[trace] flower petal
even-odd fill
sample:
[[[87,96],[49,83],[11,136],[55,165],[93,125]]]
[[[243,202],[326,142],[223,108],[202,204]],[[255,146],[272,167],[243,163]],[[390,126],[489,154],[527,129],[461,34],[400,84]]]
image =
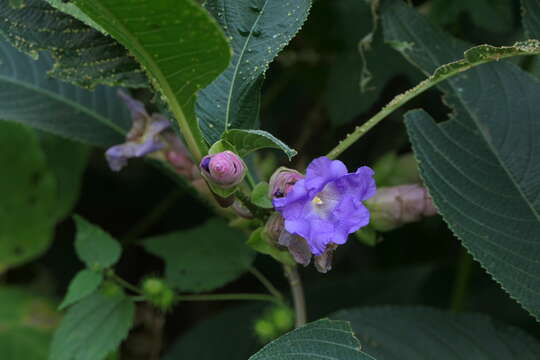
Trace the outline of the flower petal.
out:
[[[343,162],[336,160],[331,160],[328,158],[323,156],[315,159],[310,163],[306,171],[305,186],[310,191],[310,195],[314,196],[324,188],[327,183],[347,174],[347,169]]]

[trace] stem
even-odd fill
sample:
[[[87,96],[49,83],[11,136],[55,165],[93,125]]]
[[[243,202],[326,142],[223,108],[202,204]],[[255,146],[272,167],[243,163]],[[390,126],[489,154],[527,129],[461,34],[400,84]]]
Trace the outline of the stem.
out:
[[[251,188],[252,190],[256,185],[256,183],[251,173],[248,168],[248,170],[246,172],[246,177],[247,181]]]
[[[131,284],[117,275],[117,274],[110,270],[107,275],[118,284],[127,289],[135,293],[140,295],[144,295],[143,291],[137,287]]]
[[[176,296],[176,300],[181,301],[209,301],[244,300],[267,301],[282,305],[282,301],[279,299],[273,296],[265,294],[239,293],[232,294],[212,294],[190,295],[180,295]]]
[[[255,268],[250,266],[249,271],[249,272],[256,277],[267,290],[275,297],[283,301],[283,296],[279,290],[275,287],[273,285],[262,273]]]
[[[270,211],[266,209],[261,208],[257,206],[252,203],[249,197],[240,190],[239,190],[237,191],[236,191],[235,195],[252,214],[254,217],[262,221],[264,225],[270,214]]]
[[[293,298],[294,307],[295,311],[295,327],[297,328],[302,326],[306,324],[307,319],[306,312],[306,308],[305,299],[301,279],[297,270],[296,266],[284,265],[285,274],[288,280],[290,285]]]
[[[473,260],[472,256],[470,256],[465,248],[461,248],[459,256],[452,296],[451,305],[451,309],[455,311],[463,311],[465,307],[467,296],[472,270]]]

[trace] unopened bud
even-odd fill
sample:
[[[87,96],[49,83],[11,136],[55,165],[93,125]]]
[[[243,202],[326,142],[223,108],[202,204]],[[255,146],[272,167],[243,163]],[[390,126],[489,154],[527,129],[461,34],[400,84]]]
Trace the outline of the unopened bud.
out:
[[[253,215],[249,209],[242,203],[242,201],[235,199],[232,205],[233,210],[241,217],[245,219],[253,219]]]
[[[200,168],[202,176],[210,183],[226,189],[231,188],[241,183],[244,178],[246,171],[246,167],[242,159],[234,153],[230,151],[225,151],[220,153],[205,156],[201,161]]]
[[[154,305],[164,310],[169,309],[174,303],[174,293],[161,278],[152,278],[145,279],[142,285],[142,289],[148,301]]]
[[[411,185],[403,185],[392,187],[384,187],[378,189],[376,195],[365,202],[366,206],[371,210],[371,224],[376,230],[383,231],[388,231],[407,223],[418,221],[424,217],[436,215],[437,211],[426,188],[417,184]]]
[[[299,180],[304,178],[304,175],[295,170],[283,167],[279,167],[274,173],[271,177],[269,183],[269,193],[268,195],[271,199],[283,197],[289,193],[292,189],[295,183]]]
[[[272,245],[276,245],[277,244],[281,234],[284,230],[284,220],[280,213],[274,212],[268,219],[265,225],[265,229],[264,230],[267,238]]]

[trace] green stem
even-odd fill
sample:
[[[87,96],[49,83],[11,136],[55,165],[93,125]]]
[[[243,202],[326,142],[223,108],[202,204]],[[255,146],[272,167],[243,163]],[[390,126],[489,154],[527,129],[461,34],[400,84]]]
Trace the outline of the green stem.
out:
[[[176,300],[181,301],[226,301],[245,300],[266,301],[275,303],[282,306],[282,301],[279,299],[273,296],[265,294],[241,293],[235,293],[233,294],[212,294],[190,295],[180,295],[176,296]]]
[[[267,290],[275,297],[283,301],[283,296],[281,293],[263,274],[254,267],[250,267],[249,272],[256,277]]]
[[[472,269],[473,265],[473,260],[472,256],[470,256],[465,248],[461,248],[459,256],[452,296],[451,303],[451,309],[455,311],[463,311],[465,308]]]
[[[288,280],[290,285],[293,298],[294,307],[295,311],[295,327],[297,328],[302,326],[306,324],[307,320],[306,310],[306,306],[304,293],[300,277],[296,266],[284,265],[285,274]]]
[[[135,293],[140,295],[144,295],[142,290],[135,286],[131,284],[117,275],[117,274],[113,272],[115,271],[109,270],[107,274],[108,277],[113,280],[118,284],[126,289],[127,289]]]
[[[247,209],[251,212],[254,217],[260,220],[264,223],[265,223],[268,218],[271,212],[267,210],[259,207],[255,205],[251,202],[250,198],[240,190],[238,190],[235,194],[235,195],[239,201],[240,200]]]

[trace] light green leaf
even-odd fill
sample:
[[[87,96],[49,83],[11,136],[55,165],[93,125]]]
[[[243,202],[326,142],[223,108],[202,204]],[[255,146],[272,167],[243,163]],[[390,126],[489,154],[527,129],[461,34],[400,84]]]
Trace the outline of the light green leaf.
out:
[[[341,311],[330,317],[337,319],[350,321],[354,332],[362,343],[363,350],[378,360],[411,360],[426,359],[449,360],[536,360],[540,351],[540,342],[518,329],[500,324],[483,315],[477,314],[460,314],[419,307],[374,307]]]
[[[200,159],[207,149],[199,129],[195,115],[195,93],[211,83],[228,65],[230,58],[230,49],[222,32],[217,24],[196,1],[192,0],[76,0],[75,4],[87,15],[131,51],[149,74],[156,88],[162,93],[178,123],[187,145],[196,159]]]
[[[69,82],[85,87],[92,88],[99,84],[114,86],[144,87],[148,83],[140,66],[121,45],[114,40],[71,16],[56,9],[43,0],[25,0],[25,6],[15,9],[9,7],[6,1],[0,1],[0,32],[17,48],[36,58],[41,51],[49,50],[55,64],[51,64],[44,70],[50,70],[50,75]],[[72,4],[64,4],[64,7],[72,8]]]
[[[2,174],[0,178],[0,272],[9,267],[18,265],[33,259],[44,252],[48,247],[52,239],[56,218],[54,213],[57,196],[57,188],[54,175],[47,167],[47,163],[36,136],[32,130],[19,124],[0,121],[0,166]]]
[[[0,42],[0,118],[10,121],[20,122],[38,129],[83,142],[103,146],[108,146],[124,142],[124,135],[131,126],[131,121],[127,109],[117,96],[115,89],[104,87],[98,87],[92,92],[50,78],[45,72],[53,65],[49,58],[44,54],[36,61],[21,53],[5,42]]]
[[[420,166],[421,173],[438,209],[453,231],[473,255],[506,291],[534,316],[540,318],[540,262],[540,185],[537,174],[540,170],[540,149],[535,144],[540,135],[540,128],[535,125],[540,111],[540,83],[510,63],[501,62],[483,65],[440,85],[447,94],[445,101],[456,110],[452,119],[438,124],[424,111],[411,112],[406,116],[409,135]],[[382,6],[382,16],[386,39],[397,44],[409,44],[400,48],[404,55],[428,74],[441,65],[458,59],[467,46],[430,25],[423,17],[399,1],[391,1]],[[477,59],[491,52],[485,46],[466,55],[467,59]],[[444,75],[444,67],[436,72]]]
[[[271,245],[264,235],[264,227],[260,227],[252,232],[249,238],[246,243],[248,245],[256,251],[271,256],[276,260],[284,264],[295,266],[296,263],[290,253],[286,250],[281,250],[276,247]]]
[[[254,355],[249,358],[249,360],[291,359],[300,360],[325,359],[328,360],[354,360],[375,359],[360,350],[360,344],[354,335],[348,322],[324,319],[306,325],[290,332],[270,343]]]
[[[0,352],[2,359],[9,360],[46,360],[53,331],[59,320],[59,316],[55,311],[51,301],[20,289],[9,287],[0,287]]]
[[[254,258],[255,254],[249,247],[244,244],[245,236],[239,231],[228,227],[225,222],[214,218],[202,226],[192,229],[149,238],[144,241],[144,246],[147,251],[164,259],[166,265],[165,276],[169,283],[180,290],[197,292],[213,290],[235,279],[249,268]]]
[[[231,41],[234,55],[228,68],[209,86],[200,92],[197,103],[197,115],[206,140],[211,144],[219,140],[225,130],[237,128],[248,129],[258,127],[260,102],[260,92],[264,74],[269,64],[296,34],[306,20],[311,4],[311,0],[297,0],[293,1],[273,0],[207,0],[206,7],[216,18]]]
[[[58,309],[63,309],[81,300],[96,291],[103,280],[103,276],[102,273],[93,271],[88,269],[84,269],[77,273],[70,283],[67,294]]]
[[[528,36],[536,39],[540,39],[540,2],[533,0],[521,0],[522,8],[522,19],[523,25]]]
[[[103,360],[108,354],[117,349],[121,342],[127,335],[133,324],[135,306],[132,300],[122,295],[106,295],[99,293],[94,293],[69,309],[54,336],[51,346],[49,360]]]
[[[272,202],[268,196],[269,184],[265,182],[261,182],[255,186],[251,194],[251,202],[256,205],[263,208],[269,209],[273,208]]]
[[[228,131],[223,134],[223,140],[227,141],[229,144],[233,145],[239,155],[243,157],[254,151],[266,148],[280,149],[286,154],[289,160],[297,154],[297,152],[278,139],[268,132],[260,130],[246,130],[234,129]]]
[[[80,259],[85,263],[88,268],[98,270],[112,266],[119,260],[122,250],[119,243],[107,233],[100,228],[88,222],[79,216],[74,217],[77,227],[77,231],[75,243],[76,252]]]

